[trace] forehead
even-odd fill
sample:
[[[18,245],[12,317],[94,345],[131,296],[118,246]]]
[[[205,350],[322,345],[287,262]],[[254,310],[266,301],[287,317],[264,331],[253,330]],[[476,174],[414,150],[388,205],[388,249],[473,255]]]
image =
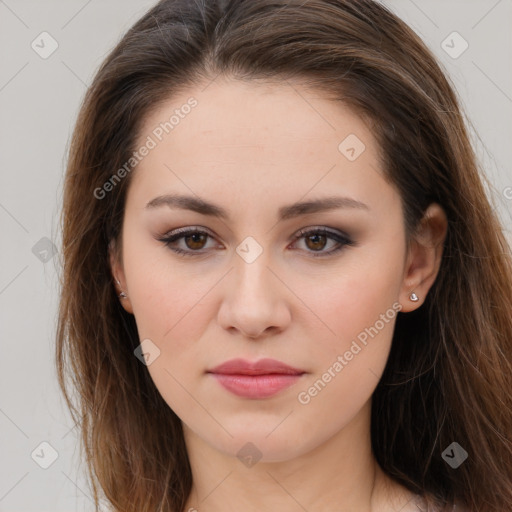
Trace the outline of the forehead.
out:
[[[242,81],[226,78],[218,78],[211,83],[198,85],[169,99],[145,118],[139,138],[139,143],[156,130],[155,137],[159,139],[159,126],[163,140],[158,142],[173,144],[177,150],[184,145],[188,149],[193,143],[203,154],[209,151],[222,152],[226,154],[242,152],[244,147],[250,150],[264,144],[262,157],[286,153],[292,145],[295,152],[288,157],[328,149],[330,154],[338,156],[338,144],[350,134],[357,134],[367,147],[374,144],[373,136],[364,122],[356,113],[339,101],[327,99],[324,93],[307,88],[303,85],[287,81],[280,83],[268,83],[253,81]],[[189,107],[191,97],[196,105]]]
[[[322,93],[292,82],[273,83],[251,82],[218,78],[211,83],[198,85],[168,99],[144,119],[137,143],[138,148],[151,138],[153,147],[137,166],[130,186],[146,197],[167,188],[191,192],[206,198],[214,196],[220,199],[228,184],[232,193],[231,198],[245,201],[251,198],[269,201],[285,192],[295,200],[312,190],[333,192],[333,188],[362,195],[369,179],[386,184],[383,180],[376,139],[362,118],[342,103],[329,99]]]

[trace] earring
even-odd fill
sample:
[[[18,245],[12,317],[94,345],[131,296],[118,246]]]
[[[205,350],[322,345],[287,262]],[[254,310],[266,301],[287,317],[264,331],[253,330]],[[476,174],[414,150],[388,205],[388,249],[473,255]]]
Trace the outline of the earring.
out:
[[[118,297],[122,299],[126,299],[127,298],[127,294],[123,291],[121,291],[118,296]],[[117,278],[116,280],[116,284],[121,285],[120,281]]]
[[[413,291],[410,296],[411,297],[409,297],[412,302],[416,302],[419,301],[419,298]]]

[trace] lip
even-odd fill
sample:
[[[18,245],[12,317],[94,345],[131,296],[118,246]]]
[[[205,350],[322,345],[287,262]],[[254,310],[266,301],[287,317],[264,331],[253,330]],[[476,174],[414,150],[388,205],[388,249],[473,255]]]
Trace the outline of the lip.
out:
[[[254,399],[260,399],[272,396],[294,384],[306,372],[302,370],[289,366],[282,362],[272,359],[262,359],[256,362],[252,362],[241,359],[233,359],[219,365],[212,369],[207,371],[211,375],[226,389],[237,396]]]
[[[239,358],[235,359],[229,360],[219,365],[208,371],[208,373],[231,375],[263,375],[274,374],[297,375],[305,373],[305,371],[295,368],[277,360],[267,358],[252,362]]]

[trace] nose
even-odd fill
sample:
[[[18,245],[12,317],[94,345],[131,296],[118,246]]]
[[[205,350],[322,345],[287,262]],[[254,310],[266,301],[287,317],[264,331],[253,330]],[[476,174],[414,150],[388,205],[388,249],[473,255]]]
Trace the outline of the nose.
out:
[[[235,254],[234,268],[225,281],[223,291],[223,298],[218,315],[219,324],[226,330],[239,333],[245,337],[253,339],[259,339],[283,331],[290,321],[291,317],[286,298],[287,289],[271,268],[264,252],[255,261],[248,263]]]

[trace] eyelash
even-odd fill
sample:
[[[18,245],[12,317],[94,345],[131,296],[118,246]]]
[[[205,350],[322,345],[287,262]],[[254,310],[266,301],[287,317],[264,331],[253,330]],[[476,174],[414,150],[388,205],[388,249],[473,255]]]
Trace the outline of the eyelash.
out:
[[[312,257],[326,257],[338,252],[345,247],[354,245],[354,242],[346,235],[342,234],[322,228],[313,228],[311,229],[301,229],[294,237],[293,243],[302,238],[315,234],[326,235],[328,239],[335,240],[339,245],[334,249],[324,252],[306,251],[312,253]],[[209,233],[201,229],[179,228],[169,235],[164,237],[158,238],[165,246],[170,248],[174,252],[183,256],[197,256],[205,254],[204,251],[185,250],[170,246],[171,244],[181,239],[194,234],[204,234],[211,238],[215,238]]]

